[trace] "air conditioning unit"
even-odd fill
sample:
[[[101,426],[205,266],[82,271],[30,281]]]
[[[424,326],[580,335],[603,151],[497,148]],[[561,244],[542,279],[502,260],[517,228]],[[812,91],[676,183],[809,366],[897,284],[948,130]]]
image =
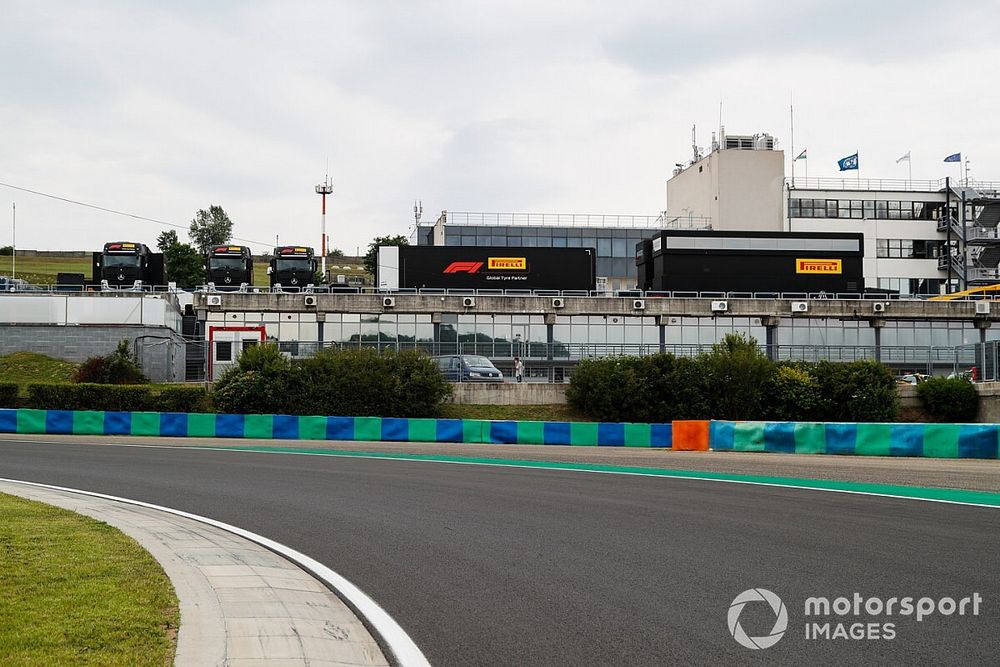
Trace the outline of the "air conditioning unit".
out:
[[[724,312],[728,311],[728,301],[711,301],[711,312]]]
[[[642,299],[633,299],[633,310],[645,310],[645,301]]]
[[[565,304],[563,298],[557,298],[552,298],[552,308],[559,309],[564,308]]]
[[[475,307],[476,303],[475,298],[467,296],[463,298],[463,306],[467,308]]]
[[[874,302],[873,305],[873,313],[884,313],[886,310],[886,304],[882,302]]]
[[[975,304],[975,311],[976,315],[989,315],[991,311],[991,303],[988,301],[977,301]]]
[[[211,294],[207,296],[207,305],[210,307],[222,307],[222,295],[211,295]]]
[[[313,295],[306,295],[304,298],[304,305],[307,307],[315,307],[317,304],[317,297]]]
[[[791,312],[796,313],[803,313],[808,312],[808,303],[804,301],[791,301]]]
[[[384,308],[391,308],[395,306],[395,298],[391,296],[386,296],[382,298],[382,304]]]

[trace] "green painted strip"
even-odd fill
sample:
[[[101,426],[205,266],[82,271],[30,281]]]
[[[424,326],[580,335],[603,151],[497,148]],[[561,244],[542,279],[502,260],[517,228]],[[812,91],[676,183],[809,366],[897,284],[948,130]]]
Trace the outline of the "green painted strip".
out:
[[[301,416],[299,419],[299,439],[308,440],[325,440],[327,435],[327,418],[320,416]]]
[[[598,446],[598,424],[595,422],[571,422],[570,429],[570,444],[576,446]]]
[[[273,436],[273,415],[267,414],[247,414],[244,418],[244,437],[256,439],[271,439]]]
[[[409,430],[408,434],[410,442],[428,442],[432,443],[437,441],[437,420],[428,418],[411,418],[409,421]]]
[[[923,437],[923,457],[958,458],[959,452],[959,440],[960,424],[925,424]]]
[[[796,423],[794,427],[795,439],[795,453],[804,454],[822,454],[826,452],[826,426],[822,423]]]
[[[188,449],[259,452],[286,454],[330,456],[482,465],[635,475],[698,480],[729,482],[865,494],[978,505],[1000,508],[1000,493],[967,490],[866,483],[786,477],[747,475],[699,471],[622,466],[476,457],[443,456],[418,454],[340,450],[261,447],[220,447],[199,445],[184,447]]]
[[[104,435],[104,411],[75,411],[73,414],[73,435]]]
[[[625,446],[632,447],[651,447],[651,438],[652,428],[650,424],[640,423],[626,423],[624,426],[625,442]]]
[[[517,444],[544,444],[544,422],[538,421],[516,421]]]
[[[382,420],[378,417],[354,417],[354,439],[358,441],[382,441],[381,424]]]
[[[748,422],[744,423],[736,422],[734,427],[733,450],[737,451],[752,452],[765,452],[764,435],[765,426],[764,422]]]
[[[133,412],[131,416],[131,435],[136,436],[160,436],[160,413],[156,412]]]
[[[860,423],[857,426],[857,433],[855,449],[855,455],[891,456],[891,434],[892,424]]]

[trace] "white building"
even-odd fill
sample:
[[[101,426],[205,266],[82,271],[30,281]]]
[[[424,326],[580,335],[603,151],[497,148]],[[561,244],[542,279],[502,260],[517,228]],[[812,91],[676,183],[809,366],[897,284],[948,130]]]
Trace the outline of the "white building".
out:
[[[861,232],[865,238],[865,287],[895,290],[904,295],[941,293],[1000,281],[1000,241],[996,230],[1000,217],[1000,183],[978,182],[959,184],[943,179],[935,181],[881,180],[849,178],[784,178],[784,154],[768,134],[745,137],[722,136],[709,153],[677,168],[667,184],[667,210],[711,217],[714,229],[738,231]]]

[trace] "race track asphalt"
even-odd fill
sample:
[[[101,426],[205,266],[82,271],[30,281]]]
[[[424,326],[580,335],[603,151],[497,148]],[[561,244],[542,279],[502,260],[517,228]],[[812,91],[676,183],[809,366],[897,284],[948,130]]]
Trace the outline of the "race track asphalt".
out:
[[[396,460],[187,449],[108,446],[80,437],[71,443],[0,441],[0,476],[96,491],[155,503],[215,518],[267,536],[319,560],[360,586],[403,626],[434,665],[642,665],[764,663],[777,664],[995,664],[1000,651],[1000,509],[698,480]],[[934,615],[918,623],[913,617],[827,617],[818,622],[894,622],[895,639],[804,639],[804,602],[809,596],[850,597],[857,591],[864,597],[983,597],[979,616]],[[771,649],[753,651],[736,644],[727,627],[727,610],[738,593],[757,586],[777,593],[788,607],[787,634]],[[738,620],[750,636],[767,635],[776,617],[764,603],[750,603]]]

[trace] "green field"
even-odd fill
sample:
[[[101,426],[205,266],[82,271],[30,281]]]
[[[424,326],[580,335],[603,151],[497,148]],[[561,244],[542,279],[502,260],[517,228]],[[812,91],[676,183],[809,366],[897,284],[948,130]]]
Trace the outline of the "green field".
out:
[[[58,273],[83,273],[86,280],[92,280],[92,257],[66,257],[22,256],[18,255],[16,259],[16,277],[23,279],[32,284],[55,284]],[[257,259],[254,263],[254,286],[266,287],[270,284],[267,272],[268,262]],[[334,276],[338,274],[349,275],[365,275],[364,267],[351,265],[348,269],[338,268],[330,271]],[[10,275],[11,256],[0,256],[0,275]],[[341,267],[347,265],[341,260],[328,260],[328,265]]]
[[[60,508],[0,494],[0,595],[0,665],[134,665],[167,666],[173,663],[179,619],[178,599],[169,580],[157,562],[138,543],[106,524]]]
[[[25,385],[36,382],[71,382],[73,374],[78,365],[74,363],[52,358],[44,355],[31,352],[18,352],[4,356],[0,356],[0,382],[14,382],[22,386],[22,391]]]
[[[474,405],[449,403],[443,406],[440,417],[451,419],[515,420],[532,421],[585,421],[585,418],[574,414],[568,405],[555,404],[551,405]]]

